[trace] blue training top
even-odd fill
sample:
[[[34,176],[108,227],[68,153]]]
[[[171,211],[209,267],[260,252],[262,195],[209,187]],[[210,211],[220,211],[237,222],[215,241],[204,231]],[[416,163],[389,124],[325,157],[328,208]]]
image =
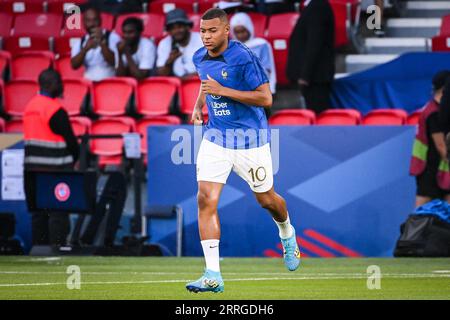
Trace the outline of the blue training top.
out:
[[[205,96],[208,109],[209,120],[203,129],[206,129],[204,137],[210,141],[227,148],[236,149],[247,149],[262,146],[270,142],[270,133],[264,109],[260,106],[248,105],[226,97],[209,95]],[[227,49],[218,57],[210,57],[205,46],[195,52],[193,60],[199,76],[201,80],[208,80],[207,74],[223,86],[242,91],[253,91],[258,87],[269,81],[259,60],[249,48],[239,42],[230,39]]]

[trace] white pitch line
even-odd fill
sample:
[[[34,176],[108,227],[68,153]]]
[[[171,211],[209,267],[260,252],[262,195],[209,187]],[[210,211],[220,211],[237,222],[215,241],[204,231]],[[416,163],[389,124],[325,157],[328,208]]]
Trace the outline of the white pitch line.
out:
[[[317,277],[283,277],[261,278],[247,278],[225,279],[223,281],[230,282],[253,281],[264,281],[287,280],[324,280],[347,279],[363,279],[367,278],[367,275],[358,275],[351,277],[347,276],[325,277],[321,276]],[[194,279],[179,279],[175,280],[153,280],[131,281],[105,281],[83,282],[80,284],[85,285],[90,285],[133,284],[141,284],[164,283],[184,283],[192,281]],[[450,275],[438,274],[405,274],[401,275],[399,274],[389,275],[389,278],[450,278]],[[4,284],[0,284],[0,287],[8,287],[31,286],[45,286],[66,285],[66,282],[49,282],[45,283],[22,283]],[[385,279],[388,275],[382,275]]]

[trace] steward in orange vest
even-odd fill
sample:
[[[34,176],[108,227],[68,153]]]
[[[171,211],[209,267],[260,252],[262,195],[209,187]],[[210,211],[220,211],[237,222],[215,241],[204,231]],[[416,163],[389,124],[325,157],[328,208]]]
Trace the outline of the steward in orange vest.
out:
[[[23,118],[24,130],[25,157],[24,162],[25,176],[25,193],[28,199],[34,193],[33,186],[27,182],[27,176],[26,171],[30,170],[43,169],[51,170],[72,169],[79,156],[79,146],[71,126],[68,115],[57,99],[63,92],[63,85],[59,73],[50,69],[42,71],[39,78],[40,93],[29,101],[25,109]],[[70,229],[70,224],[68,214],[64,212],[35,213],[32,216],[32,245],[65,245]]]

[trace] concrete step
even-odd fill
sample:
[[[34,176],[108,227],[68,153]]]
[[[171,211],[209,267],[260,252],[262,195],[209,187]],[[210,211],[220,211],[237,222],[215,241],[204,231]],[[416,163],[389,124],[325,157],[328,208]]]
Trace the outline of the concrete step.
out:
[[[413,38],[422,37],[430,38],[438,34],[441,24],[441,18],[393,18],[387,19],[386,26],[386,37],[411,37]]]
[[[352,73],[362,71],[378,65],[384,63],[388,62],[400,56],[396,54],[365,54],[355,55],[351,54],[346,56],[346,73]]]
[[[428,51],[431,46],[430,39],[426,38],[365,38],[365,44],[366,52],[370,54],[401,54],[407,52],[419,52]]]
[[[450,1],[408,1],[405,6],[404,17],[442,17],[445,15],[450,14]]]

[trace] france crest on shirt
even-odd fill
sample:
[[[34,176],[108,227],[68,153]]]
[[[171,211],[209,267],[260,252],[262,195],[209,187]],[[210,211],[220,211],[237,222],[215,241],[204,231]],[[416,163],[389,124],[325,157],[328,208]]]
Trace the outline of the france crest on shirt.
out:
[[[270,133],[266,116],[263,107],[244,104],[226,97],[211,95],[206,95],[206,101],[209,119],[208,124],[204,126],[205,131],[204,138],[223,147],[235,149],[248,149],[262,146],[270,142]],[[253,91],[263,84],[269,82],[263,67],[258,59],[248,47],[234,40],[230,40],[227,48],[220,56],[212,58],[204,47],[196,51],[193,58],[200,80],[208,80],[208,75],[223,86],[242,91]]]

